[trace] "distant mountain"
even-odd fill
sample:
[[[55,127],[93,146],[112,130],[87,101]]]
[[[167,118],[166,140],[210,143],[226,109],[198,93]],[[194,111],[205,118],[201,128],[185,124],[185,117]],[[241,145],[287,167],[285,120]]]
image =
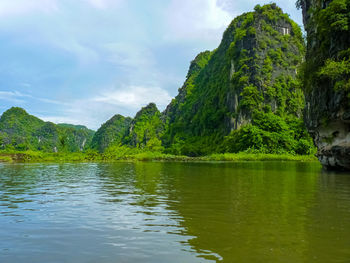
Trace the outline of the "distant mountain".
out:
[[[161,118],[161,114],[160,112],[154,103],[151,103],[144,107],[137,113],[130,126],[129,131],[127,135],[124,139],[124,143],[129,145],[133,147],[142,148],[147,148],[151,150],[157,148],[161,147],[161,138],[163,134],[165,126],[163,121]]]
[[[93,138],[91,148],[104,152],[106,148],[112,145],[119,145],[117,144],[128,145],[137,148],[144,148],[153,149],[161,147],[161,137],[164,131],[164,123],[161,119],[161,114],[154,103],[151,103],[140,110],[133,119],[119,115],[115,115],[98,129]]]
[[[132,119],[128,117],[125,117],[121,115],[117,114],[101,126],[94,135],[91,144],[91,148],[103,152],[108,147],[113,144],[120,144],[127,133],[129,129]]]
[[[91,144],[95,131],[91,130],[86,127],[82,125],[63,124],[59,124],[57,125],[58,127],[61,135],[60,140],[60,142],[65,149],[70,152],[73,152],[82,151],[88,148]]]
[[[72,128],[77,130],[81,130],[88,129],[86,126],[80,125],[76,125],[64,123],[61,123],[57,124],[57,126],[65,128]],[[92,131],[91,129],[90,131]]]
[[[0,119],[0,148],[5,149],[28,150],[38,150],[48,152],[67,151],[71,151],[71,152],[84,150],[91,140],[94,132],[82,126],[74,127],[67,125],[57,125],[53,123],[44,121],[34,116],[28,114],[23,108],[13,107],[3,113]]]

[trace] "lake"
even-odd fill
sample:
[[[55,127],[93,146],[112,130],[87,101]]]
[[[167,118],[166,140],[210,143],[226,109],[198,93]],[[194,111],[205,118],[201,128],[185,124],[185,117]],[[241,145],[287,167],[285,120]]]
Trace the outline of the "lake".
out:
[[[0,164],[0,263],[15,262],[35,263],[46,262],[96,262],[141,263],[249,262],[350,262],[350,174],[326,172],[316,163],[271,162],[221,163],[193,163],[142,162],[138,163],[40,164]]]

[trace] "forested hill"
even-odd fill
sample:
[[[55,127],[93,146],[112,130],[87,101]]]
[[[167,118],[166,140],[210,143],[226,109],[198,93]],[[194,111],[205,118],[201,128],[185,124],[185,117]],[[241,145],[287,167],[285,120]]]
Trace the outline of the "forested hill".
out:
[[[91,142],[94,132],[83,126],[77,126],[65,124],[61,124],[57,125],[53,123],[44,121],[34,116],[28,114],[23,108],[13,107],[3,113],[0,119],[0,149],[33,150],[48,152],[66,151],[71,152],[83,151]]]
[[[130,127],[132,119],[121,115],[117,114],[101,126],[101,128],[94,134],[91,145],[92,149],[98,150],[100,152],[104,152],[106,148],[113,144],[121,144],[123,139],[126,135]]]
[[[153,150],[162,151],[163,150],[161,139],[164,133],[165,125],[161,118],[161,114],[154,103],[151,103],[140,110],[133,119],[124,117],[120,115],[116,115],[109,120],[99,128],[92,140],[92,148],[104,152],[109,147],[122,145],[126,145],[133,148],[142,149],[153,151]]]
[[[186,80],[177,97],[173,100],[164,113],[167,124],[167,128],[164,138],[164,143],[172,152],[191,155],[200,155],[220,151],[238,152],[253,148],[260,151],[269,152],[289,152],[306,153],[312,150],[312,143],[304,127],[302,120],[302,113],[304,106],[304,98],[299,82],[296,77],[297,71],[303,59],[304,53],[304,43],[299,26],[294,22],[275,4],[261,6],[257,5],[254,12],[246,13],[234,19],[225,32],[221,43],[216,50],[199,54],[191,64]]]
[[[216,152],[239,152],[243,151],[267,153],[286,153],[309,154],[314,150],[313,143],[304,126],[303,121],[304,96],[297,75],[304,56],[304,43],[300,27],[274,3],[262,6],[257,5],[253,12],[246,13],[234,19],[224,33],[221,43],[217,49],[200,53],[191,63],[186,79],[178,94],[162,114],[152,102],[139,111],[133,119],[116,115],[104,124],[94,135],[89,148],[100,152],[115,151],[120,147],[142,151],[153,151],[192,156],[204,155]],[[52,150],[67,149],[67,142],[60,129],[73,128],[66,125],[56,125],[35,119],[30,126],[18,126],[8,139],[10,126],[5,124],[0,127],[5,142],[17,148],[24,144],[36,149]],[[84,146],[80,143],[78,148],[85,149],[91,137],[87,137]],[[74,129],[78,131],[86,130]]]

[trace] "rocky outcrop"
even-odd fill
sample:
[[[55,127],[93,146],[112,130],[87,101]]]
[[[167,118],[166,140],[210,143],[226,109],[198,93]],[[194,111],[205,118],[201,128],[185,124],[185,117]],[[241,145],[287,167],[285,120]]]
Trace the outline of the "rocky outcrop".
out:
[[[350,169],[350,114],[349,91],[349,76],[347,68],[349,68],[350,39],[349,22],[350,2],[345,0],[330,1],[300,0],[297,4],[302,8],[305,28],[307,32],[307,49],[304,78],[306,105],[304,117],[306,125],[313,138],[318,149],[317,156],[324,167],[332,169]]]
[[[286,121],[291,130],[298,125],[290,125],[300,120],[304,106],[304,97],[296,79],[297,69],[302,63],[305,49],[301,31],[298,25],[294,22],[275,3],[262,6],[257,5],[253,12],[249,12],[235,18],[224,33],[219,47],[211,52],[207,51],[199,54],[191,63],[184,85],[179,89],[179,93],[167,108],[164,114],[167,125],[163,141],[166,147],[172,147],[175,153],[191,155],[203,155],[219,151],[226,136],[249,125],[256,125],[254,118],[256,112],[268,113],[272,122]],[[293,140],[300,141],[301,132],[293,132],[289,134],[293,143],[282,143],[273,133],[280,133],[276,125],[257,125],[262,136],[258,147],[253,141],[247,142],[245,148],[236,148],[231,151],[239,151],[259,147],[274,148],[265,150],[272,152],[277,148],[285,148],[280,151],[297,151],[288,146],[298,144]],[[252,137],[258,137],[253,134],[255,130],[250,133]]]

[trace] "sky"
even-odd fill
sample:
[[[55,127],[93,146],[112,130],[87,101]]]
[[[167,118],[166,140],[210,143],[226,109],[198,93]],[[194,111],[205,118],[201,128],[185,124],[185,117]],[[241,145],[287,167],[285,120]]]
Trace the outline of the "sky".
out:
[[[81,124],[96,130],[103,123],[116,114],[133,117],[139,109],[151,102],[155,102],[160,110],[164,110],[166,106],[177,93],[185,79],[190,62],[200,52],[214,49],[219,45],[224,31],[234,17],[245,12],[252,11],[256,4],[265,4],[271,1],[232,0],[72,0],[0,0],[0,114],[12,106],[22,107],[30,113],[46,121],[61,123]],[[295,8],[294,0],[276,0],[275,2],[299,24],[302,24],[301,12]]]

